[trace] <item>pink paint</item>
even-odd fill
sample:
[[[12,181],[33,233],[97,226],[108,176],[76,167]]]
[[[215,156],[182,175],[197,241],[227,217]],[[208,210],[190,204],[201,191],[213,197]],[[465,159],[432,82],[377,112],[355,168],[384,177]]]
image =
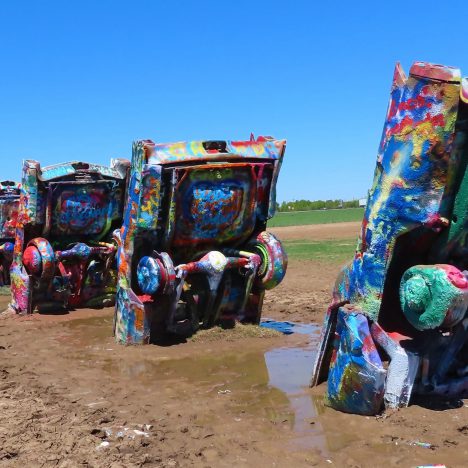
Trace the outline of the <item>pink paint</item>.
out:
[[[468,280],[459,269],[451,265],[438,265],[444,270],[445,270],[450,281],[453,285],[460,289],[468,289]]]

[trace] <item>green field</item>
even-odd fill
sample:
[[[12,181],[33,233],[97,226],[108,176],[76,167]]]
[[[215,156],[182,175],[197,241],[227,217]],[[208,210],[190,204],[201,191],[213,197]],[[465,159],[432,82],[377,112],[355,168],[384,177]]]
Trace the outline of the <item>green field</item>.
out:
[[[343,222],[362,221],[364,212],[364,208],[350,208],[346,209],[320,210],[297,212],[278,212],[268,223],[268,227],[278,227],[304,225],[317,224],[325,224]]]
[[[310,260],[325,261],[337,264],[350,262],[354,256],[357,238],[351,238],[349,239],[339,239],[315,241],[313,240],[283,240],[282,243],[290,259],[299,260]]]

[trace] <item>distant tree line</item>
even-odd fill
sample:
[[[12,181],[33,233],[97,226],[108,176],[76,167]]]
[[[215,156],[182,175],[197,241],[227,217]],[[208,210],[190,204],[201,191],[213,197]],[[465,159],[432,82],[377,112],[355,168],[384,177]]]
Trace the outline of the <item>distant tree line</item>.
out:
[[[315,210],[328,209],[351,208],[355,208],[359,207],[359,200],[358,199],[349,201],[337,200],[317,200],[313,201],[309,200],[303,200],[285,201],[280,204],[277,204],[277,211],[281,212],[294,211],[304,211]]]

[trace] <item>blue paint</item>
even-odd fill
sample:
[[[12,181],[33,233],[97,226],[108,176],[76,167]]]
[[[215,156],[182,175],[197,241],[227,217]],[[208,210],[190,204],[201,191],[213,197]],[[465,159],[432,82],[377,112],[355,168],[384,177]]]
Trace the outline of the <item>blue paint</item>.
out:
[[[85,163],[78,161],[65,162],[67,163],[55,164],[50,166],[46,166],[41,169],[41,179],[44,181],[52,180],[75,174],[81,167],[86,168],[87,172],[92,172],[105,175],[105,176],[115,178],[122,178],[122,174],[117,168],[101,165],[89,163]]]
[[[0,247],[2,251],[12,253],[14,249],[14,244],[11,242],[4,242]]]
[[[284,275],[286,268],[286,256],[278,240],[274,246],[267,244],[264,259],[256,254],[257,237],[266,236],[264,224],[256,218],[267,220],[268,202],[271,198],[279,168],[278,160],[284,153],[285,141],[261,137],[245,142],[231,142],[230,146],[239,148],[239,154],[225,153],[218,142],[189,142],[158,145],[148,139],[134,142],[130,180],[123,223],[120,230],[113,233],[118,245],[118,287],[127,290],[128,296],[117,295],[115,335],[122,343],[145,343],[149,337],[151,319],[160,313],[168,317],[164,325],[166,331],[185,335],[195,332],[200,326],[208,327],[224,319],[255,323],[259,321],[265,290],[277,285]],[[158,269],[148,259],[134,258],[151,252],[156,259],[164,258]],[[260,261],[272,266],[258,275]],[[255,155],[255,161],[244,161],[244,153]],[[225,248],[230,250],[229,259],[222,252]],[[274,148],[275,158],[267,157]],[[176,277],[176,271],[185,272]]]
[[[266,319],[261,320],[260,326],[266,328],[273,329],[287,335],[295,333],[304,334],[312,334],[320,328],[314,324],[307,324],[297,323],[286,321],[276,321],[272,319]]]
[[[431,83],[425,79],[411,77],[402,85],[394,85],[391,94],[390,105],[384,127],[373,184],[369,194],[362,230],[362,243],[353,262],[344,272],[344,280],[338,287],[340,299],[358,304],[362,311],[373,319],[377,319],[387,270],[391,260],[396,239],[403,234],[422,226],[436,225],[441,215],[441,205],[446,183],[444,174],[448,172],[450,161],[451,140],[455,127],[455,120],[458,102],[457,85],[448,83]],[[447,98],[452,94],[456,98]]]
[[[368,319],[361,313],[351,312],[341,307],[338,312],[336,335],[338,342],[334,356],[331,361],[329,373],[326,397],[327,403],[334,408],[346,412],[367,415],[372,415],[379,412],[383,404],[385,380],[386,373],[377,350],[371,336]]]
[[[156,259],[148,256],[144,256],[140,261],[137,267],[137,274],[138,284],[143,293],[148,294],[155,294],[158,290],[160,285],[161,275],[161,271]]]
[[[225,227],[230,225],[239,214],[239,211],[242,206],[242,190],[239,184],[232,181],[225,181],[219,184],[206,182],[196,184],[193,188],[192,196],[190,202],[184,205],[184,212],[188,219],[193,219],[193,233],[195,237],[208,238],[216,238]]]

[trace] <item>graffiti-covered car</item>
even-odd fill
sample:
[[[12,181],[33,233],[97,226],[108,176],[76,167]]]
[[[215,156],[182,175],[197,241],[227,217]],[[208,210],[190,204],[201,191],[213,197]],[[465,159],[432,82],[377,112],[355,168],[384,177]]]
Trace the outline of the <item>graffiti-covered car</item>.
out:
[[[22,185],[11,273],[12,309],[18,313],[31,313],[35,311],[57,311],[82,307],[100,307],[114,305],[116,289],[116,247],[111,232],[121,226],[130,162],[122,159],[111,160],[111,167],[81,162],[72,162],[43,167],[36,161],[26,160],[23,166]]]
[[[468,392],[468,194],[468,82],[456,68],[417,62],[412,66],[408,78],[397,63],[373,183],[369,194],[359,241],[353,262],[341,272],[335,286],[332,300],[323,325],[320,349],[315,363],[312,386],[327,380],[326,399],[329,405],[341,411],[364,414],[377,414],[383,407],[394,408],[407,405],[412,394],[456,396]]]
[[[16,182],[8,180],[0,181],[0,286],[6,285],[10,285],[10,268],[12,259],[15,235],[16,223],[20,194],[20,185]]]
[[[131,174],[123,226],[115,235],[119,245],[118,258],[118,285],[114,331],[117,341],[124,343],[147,343],[158,330],[186,336],[191,334],[201,327],[207,328],[219,322],[232,323],[236,321],[258,323],[265,291],[279,284],[286,272],[287,258],[279,240],[265,230],[267,221],[275,212],[275,187],[285,148],[285,141],[264,137],[247,141],[199,141],[159,144],[147,140],[134,142]]]

